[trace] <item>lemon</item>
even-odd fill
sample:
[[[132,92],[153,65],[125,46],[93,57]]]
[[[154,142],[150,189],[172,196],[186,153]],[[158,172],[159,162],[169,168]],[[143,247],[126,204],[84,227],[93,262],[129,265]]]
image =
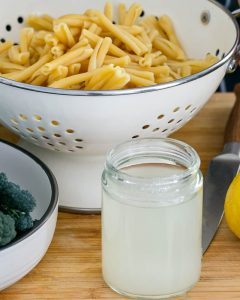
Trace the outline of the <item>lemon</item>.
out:
[[[226,196],[224,209],[225,213],[225,217],[228,225],[232,232],[239,238],[240,238],[240,172],[234,179],[228,189]]]

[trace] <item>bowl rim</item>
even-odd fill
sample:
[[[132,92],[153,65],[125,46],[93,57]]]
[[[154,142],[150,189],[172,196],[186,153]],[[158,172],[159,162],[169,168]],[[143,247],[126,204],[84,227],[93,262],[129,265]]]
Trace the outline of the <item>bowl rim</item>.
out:
[[[56,88],[36,86],[29,84],[19,82],[5,78],[0,76],[0,84],[2,84],[17,88],[34,92],[59,95],[78,96],[116,96],[136,94],[159,91],[160,90],[167,89],[175,86],[184,84],[199,79],[204,76],[209,74],[222,66],[233,57],[237,48],[240,34],[240,30],[237,21],[230,11],[221,4],[213,0],[205,0],[215,5],[229,16],[235,27],[236,33],[235,41],[229,52],[221,59],[218,62],[206,69],[193,75],[176,80],[166,83],[158,84],[150,86],[119,90],[97,90],[93,91],[87,90],[73,90]]]
[[[25,155],[29,157],[36,163],[41,167],[47,176],[50,183],[52,192],[51,195],[51,199],[48,207],[46,211],[42,217],[41,220],[37,226],[32,229],[26,234],[24,235],[20,238],[15,241],[8,244],[0,248],[0,254],[13,246],[15,246],[19,243],[23,241],[32,235],[39,229],[48,221],[55,209],[58,203],[58,187],[57,182],[55,177],[51,171],[41,160],[31,153],[20,147],[19,146],[9,142],[2,139],[0,139],[0,144],[4,144],[9,146],[10,147],[15,148],[16,151],[22,152],[24,156]]]

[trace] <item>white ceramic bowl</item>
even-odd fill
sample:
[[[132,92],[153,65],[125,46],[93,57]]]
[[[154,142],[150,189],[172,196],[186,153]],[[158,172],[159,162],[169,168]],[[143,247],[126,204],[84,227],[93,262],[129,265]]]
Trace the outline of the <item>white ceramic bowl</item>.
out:
[[[0,248],[0,290],[1,290],[11,285],[27,274],[31,270],[35,267],[45,254],[52,240],[56,225],[58,206],[58,189],[56,181],[52,173],[38,158],[16,146],[0,140],[0,172],[5,172],[9,180],[19,185],[23,188],[28,190],[35,198],[37,203],[32,215],[33,219],[40,219],[39,224],[26,234],[19,239],[4,247]]]

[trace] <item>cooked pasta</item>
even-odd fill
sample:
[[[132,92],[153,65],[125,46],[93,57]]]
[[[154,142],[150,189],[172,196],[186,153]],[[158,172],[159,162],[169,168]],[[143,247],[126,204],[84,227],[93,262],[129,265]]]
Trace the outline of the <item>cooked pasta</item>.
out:
[[[121,2],[116,9],[111,3],[107,2],[104,7],[102,12],[95,9],[89,9],[81,14],[68,14],[55,18],[48,15],[31,15],[26,20],[27,27],[20,30],[19,45],[15,45],[11,40],[0,44],[0,72],[2,77],[30,84],[54,88],[92,90],[108,90],[150,86],[165,83],[192,75],[205,69],[216,63],[218,59],[215,55],[208,54],[202,59],[188,58],[177,35],[171,18],[166,15],[156,17],[151,15],[143,16],[143,9],[139,3],[133,3],[129,8]]]

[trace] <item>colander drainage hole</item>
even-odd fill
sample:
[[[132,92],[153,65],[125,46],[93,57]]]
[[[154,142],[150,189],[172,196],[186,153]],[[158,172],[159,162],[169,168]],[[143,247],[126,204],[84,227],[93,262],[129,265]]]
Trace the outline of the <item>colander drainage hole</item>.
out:
[[[83,149],[83,147],[81,146],[75,146],[75,148],[79,149]]]
[[[168,129],[164,129],[163,131],[162,129],[162,133],[166,132]]]
[[[175,107],[173,110],[174,113],[178,112],[180,109],[180,107]]]
[[[194,108],[189,112],[192,113],[196,110],[196,107]]]
[[[141,128],[144,129],[146,129],[150,127],[150,125],[145,125]]]
[[[14,118],[12,118],[11,121],[13,123],[17,125],[18,125],[18,121]]]
[[[42,136],[44,139],[49,140],[49,137],[45,136]]]
[[[59,144],[64,145],[65,145],[67,144],[63,142],[59,142]]]
[[[34,131],[34,130],[30,128],[26,128],[27,131],[31,133],[35,132]]]
[[[72,129],[67,129],[66,132],[70,134],[73,134],[74,132],[74,130]]]
[[[7,24],[6,27],[6,31],[9,31],[7,32],[11,31],[12,28],[10,24]]]
[[[24,18],[21,16],[19,16],[17,20],[19,24],[22,24],[24,22]]]
[[[158,116],[157,119],[161,119],[164,118],[164,115],[162,114]]]
[[[79,138],[75,139],[75,142],[82,142],[84,140],[80,139],[77,139]]]
[[[40,126],[38,128],[39,131],[44,132],[45,130],[45,128]]]
[[[225,56],[225,53],[222,54],[222,60]]]
[[[34,119],[37,121],[41,121],[42,119],[43,118],[39,115],[34,115]]]
[[[156,132],[160,130],[160,128],[157,128],[153,129],[153,132]]]
[[[54,146],[54,145],[50,143],[46,143],[50,146]]]
[[[54,134],[53,136],[57,138],[60,138],[62,136],[59,134]]]
[[[189,105],[185,107],[185,111],[186,110],[190,109],[192,105]]]
[[[51,123],[53,126],[58,126],[60,123],[58,121],[54,120],[52,120]]]
[[[5,43],[7,41],[3,38],[2,37],[0,41],[2,42],[0,43]]]
[[[139,138],[139,135],[136,135],[132,136],[132,140],[133,139]]]
[[[182,119],[181,119],[177,121],[177,125],[178,124],[184,120]]]
[[[172,123],[174,120],[175,119],[172,119],[168,121],[168,124]]]
[[[220,52],[220,50],[218,48],[216,51],[216,56],[218,56]]]
[[[29,120],[28,119],[28,117],[27,116],[23,114],[19,114],[19,118],[23,121]]]

